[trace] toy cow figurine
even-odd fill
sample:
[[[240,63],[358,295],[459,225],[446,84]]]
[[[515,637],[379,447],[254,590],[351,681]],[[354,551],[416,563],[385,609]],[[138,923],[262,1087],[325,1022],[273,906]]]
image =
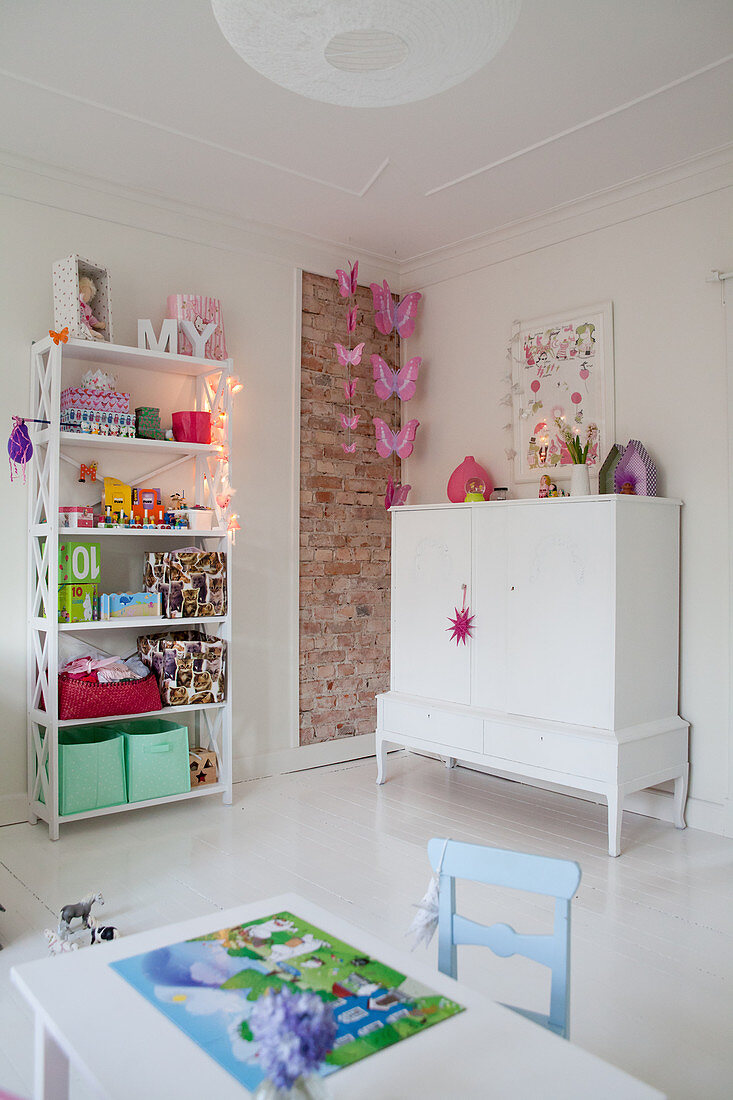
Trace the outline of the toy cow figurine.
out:
[[[119,938],[119,932],[117,927],[101,925],[95,918],[90,916],[88,926],[91,933],[90,944],[94,945],[98,943],[109,941]]]
[[[64,906],[61,911],[58,929],[59,938],[65,941],[69,936],[71,921],[77,918],[81,919],[83,928],[90,928],[90,914],[93,904],[104,905],[104,900],[101,892],[88,894],[78,902]]]

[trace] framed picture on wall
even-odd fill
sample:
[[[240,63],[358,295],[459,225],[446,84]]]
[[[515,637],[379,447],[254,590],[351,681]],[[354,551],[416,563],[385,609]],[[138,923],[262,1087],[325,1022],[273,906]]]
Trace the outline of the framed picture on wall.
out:
[[[572,463],[558,428],[558,421],[566,426],[585,443],[589,430],[595,425],[587,461],[591,474],[597,472],[615,436],[614,395],[613,325],[612,302],[606,303],[515,323],[512,338],[512,396],[514,439],[514,480],[519,483],[535,482],[543,473],[549,473],[553,481],[569,479]]]

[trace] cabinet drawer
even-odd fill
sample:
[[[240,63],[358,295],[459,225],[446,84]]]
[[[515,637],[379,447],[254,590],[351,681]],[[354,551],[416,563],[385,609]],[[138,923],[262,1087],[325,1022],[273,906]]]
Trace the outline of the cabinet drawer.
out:
[[[383,718],[385,731],[421,739],[449,749],[453,748],[481,753],[483,741],[483,720],[477,717],[452,714],[443,710],[425,705],[413,705],[394,700],[385,700]]]
[[[604,742],[597,739],[559,733],[534,730],[515,726],[506,726],[486,720],[484,724],[483,752],[487,756],[562,773],[571,776],[605,780],[612,779],[616,773],[618,747],[615,741]]]

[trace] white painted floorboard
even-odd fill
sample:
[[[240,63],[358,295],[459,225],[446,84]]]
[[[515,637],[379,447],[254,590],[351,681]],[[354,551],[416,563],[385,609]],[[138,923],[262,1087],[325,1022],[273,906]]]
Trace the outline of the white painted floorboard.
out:
[[[389,757],[388,783],[377,789],[373,760],[339,765],[237,785],[231,809],[212,798],[66,825],[57,844],[49,842],[44,824],[8,826],[0,834],[0,934],[0,1085],[23,1096],[31,1095],[32,1029],[29,1013],[8,982],[10,965],[45,955],[43,928],[55,925],[60,906],[101,888],[107,903],[99,915],[128,934],[292,889],[403,948],[405,930],[428,883],[427,839],[438,835],[578,860],[584,874],[573,910],[572,1041],[676,1098],[708,1100],[733,1096],[733,841],[626,813],[619,860],[607,857],[605,808],[460,768],[449,771],[436,761],[399,754]],[[499,959],[483,948],[459,950],[459,977],[497,999],[545,1011],[549,988],[546,971],[524,959]],[[532,897],[465,884],[458,889],[459,908],[476,919],[507,922],[527,931],[541,931],[551,921],[551,906]],[[83,1083],[73,1078],[72,1100],[89,1096]],[[562,1089],[548,1081],[544,1098],[562,1097]]]

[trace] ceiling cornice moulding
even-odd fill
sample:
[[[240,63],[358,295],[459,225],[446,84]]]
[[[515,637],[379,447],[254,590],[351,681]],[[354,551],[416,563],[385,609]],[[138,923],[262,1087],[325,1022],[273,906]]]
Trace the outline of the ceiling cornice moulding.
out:
[[[436,283],[629,220],[723,189],[733,187],[733,142],[711,152],[690,159],[672,167],[634,179],[519,221],[505,225],[447,246],[400,261],[401,287],[403,291]]]
[[[125,187],[78,172],[55,166],[0,150],[0,194],[30,202],[230,252],[254,254],[288,266],[302,267],[316,274],[329,275],[350,256],[358,255],[365,278],[380,278],[387,275],[397,282],[400,268],[394,258],[336,240],[323,239],[276,226],[217,213],[140,189]]]

